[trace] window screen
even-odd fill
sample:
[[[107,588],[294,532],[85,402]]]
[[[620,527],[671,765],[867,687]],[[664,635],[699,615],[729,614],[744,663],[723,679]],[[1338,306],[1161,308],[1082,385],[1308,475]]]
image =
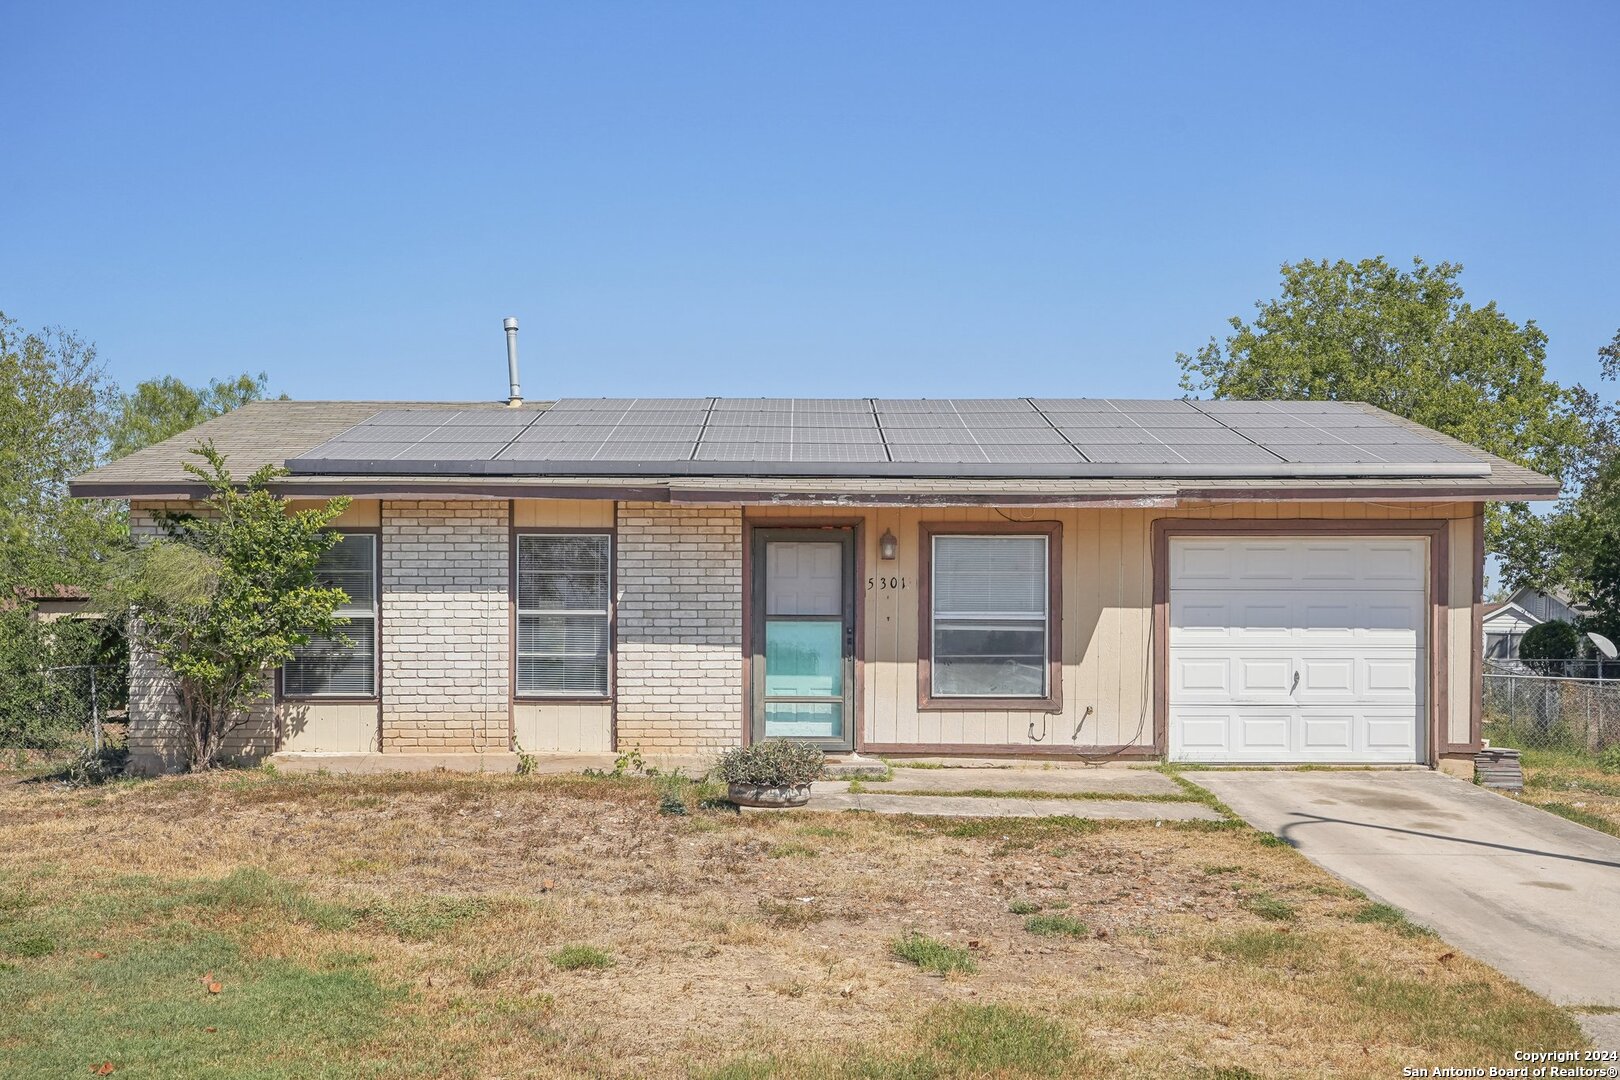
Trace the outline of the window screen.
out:
[[[517,538],[517,694],[528,696],[606,697],[609,683],[609,626],[611,537],[606,534],[522,534]]]
[[[308,643],[295,649],[294,658],[284,665],[282,675],[283,696],[334,696],[373,697],[376,691],[376,538],[370,534],[343,534],[335,545],[322,555],[315,572],[322,585],[344,589],[347,599],[336,612],[349,621],[329,635],[311,633]]]
[[[934,696],[1041,697],[1047,695],[1048,575],[1047,537],[1043,536],[942,536],[932,537],[931,573],[932,635],[931,679]]]

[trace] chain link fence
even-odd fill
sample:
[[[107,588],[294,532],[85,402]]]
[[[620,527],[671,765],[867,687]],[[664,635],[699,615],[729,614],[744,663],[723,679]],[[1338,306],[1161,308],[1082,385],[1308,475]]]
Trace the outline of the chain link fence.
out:
[[[1620,744],[1620,680],[1502,672],[1489,670],[1483,678],[1483,707],[1484,733],[1492,744],[1527,749],[1554,749],[1595,753]]]
[[[0,748],[49,750],[74,743],[81,737],[87,738],[93,750],[100,751],[105,743],[108,718],[122,719],[127,693],[127,674],[122,665],[89,665],[42,666],[27,672],[0,691]]]

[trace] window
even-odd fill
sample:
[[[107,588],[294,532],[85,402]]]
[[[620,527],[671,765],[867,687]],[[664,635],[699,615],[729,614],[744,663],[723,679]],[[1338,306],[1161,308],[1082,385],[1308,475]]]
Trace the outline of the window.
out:
[[[1049,694],[1049,534],[1033,535],[932,535],[930,553],[930,692],[933,697],[972,698],[1047,698]]]
[[[609,691],[609,616],[611,581],[611,537],[607,534],[518,534],[516,591],[518,626],[516,687],[518,696],[607,698]]]
[[[315,572],[322,585],[344,589],[347,599],[336,612],[349,620],[329,635],[311,634],[308,643],[295,649],[294,657],[282,669],[282,694],[287,697],[326,696],[368,698],[376,696],[376,640],[377,634],[376,535],[364,533],[342,533],[337,543],[321,556]]]

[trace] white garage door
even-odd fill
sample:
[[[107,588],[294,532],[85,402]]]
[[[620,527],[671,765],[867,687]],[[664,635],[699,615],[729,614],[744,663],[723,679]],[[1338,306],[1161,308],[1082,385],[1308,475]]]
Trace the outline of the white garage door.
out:
[[[1172,538],[1170,546],[1169,753],[1171,760],[1213,762],[1416,762],[1423,759],[1426,706],[1426,543],[1423,539],[1216,538]]]

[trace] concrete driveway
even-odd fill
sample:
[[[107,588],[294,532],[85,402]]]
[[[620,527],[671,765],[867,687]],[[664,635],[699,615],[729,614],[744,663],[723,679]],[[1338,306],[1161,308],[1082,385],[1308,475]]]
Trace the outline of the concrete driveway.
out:
[[[1620,1006],[1620,949],[1616,931],[1620,900],[1620,840],[1453,778],[1427,771],[1346,771],[1342,772],[1215,771],[1187,773],[1252,825],[1282,837],[1317,864],[1375,898],[1398,907],[1457,946],[1560,1005]],[[1588,1033],[1610,1044],[1612,1016],[1591,1016]]]

